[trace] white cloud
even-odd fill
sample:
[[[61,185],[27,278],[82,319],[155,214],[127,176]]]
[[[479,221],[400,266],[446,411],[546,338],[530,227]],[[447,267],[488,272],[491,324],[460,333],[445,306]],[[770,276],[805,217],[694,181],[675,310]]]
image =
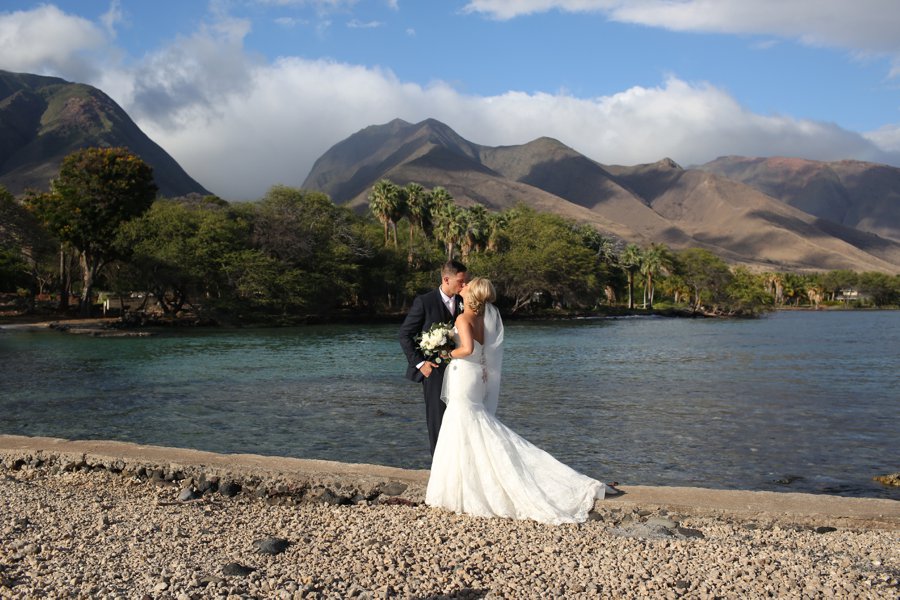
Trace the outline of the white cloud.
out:
[[[355,29],[370,29],[382,27],[384,23],[377,21],[373,21],[363,22],[356,19],[353,19],[347,22],[347,27]]]
[[[890,152],[900,156],[900,123],[893,125],[887,125],[882,127],[877,130],[864,134],[866,138],[875,144],[886,152]]]
[[[32,38],[28,55],[0,52],[0,68],[10,68],[11,60],[22,71],[39,73],[44,64],[65,78],[95,84],[119,102],[149,136],[169,152],[189,174],[214,193],[231,200],[260,198],[272,184],[301,185],[314,161],[335,144],[362,128],[400,118],[413,122],[435,117],[475,143],[486,145],[522,144],[541,136],[553,137],[603,164],[632,164],[652,162],[668,156],[683,165],[705,162],[725,153],[758,156],[785,155],[819,159],[857,158],[900,165],[900,127],[890,127],[864,136],[834,125],[782,116],[763,116],[749,111],[727,92],[711,84],[686,82],[672,75],[657,87],[634,87],[613,95],[581,99],[565,93],[526,93],[514,91],[491,97],[465,95],[441,81],[425,86],[401,81],[390,71],[328,61],[286,57],[270,63],[249,54],[243,44],[249,23],[225,18],[174,41],[133,65],[99,63],[91,78],[74,75],[83,65],[49,60],[62,55],[61,47],[75,56],[84,48],[107,56],[116,49],[96,26],[46,7],[27,14],[0,15],[0,32],[10,32],[11,22],[31,31],[61,24],[84,35]]]
[[[871,141],[834,125],[777,116],[761,116],[744,109],[733,97],[709,84],[693,85],[673,77],[657,88],[635,87],[614,95],[590,100],[561,95],[512,92],[492,97],[465,96],[442,82],[427,87],[401,82],[390,72],[337,63],[293,58],[255,67],[245,93],[232,93],[214,109],[197,104],[191,118],[175,127],[165,127],[148,120],[141,125],[195,177],[218,194],[231,199],[258,199],[271,184],[301,185],[314,161],[333,145],[368,125],[386,123],[397,116],[413,123],[433,116],[471,141],[485,145],[521,144],[544,135],[553,137],[604,164],[634,164],[652,162],[668,156],[683,165],[701,163],[729,153],[754,156],[785,155],[827,160],[854,158],[887,162],[890,158]]]
[[[359,0],[255,0],[257,4],[282,6],[313,7],[321,11],[329,11],[338,10],[344,8],[351,7],[356,4]]]
[[[471,0],[462,10],[471,13],[484,13],[491,17],[502,20],[508,20],[516,17],[555,10],[570,12],[598,12],[606,10],[621,4],[622,0]]]
[[[900,55],[900,13],[896,0],[752,0],[610,0],[472,0],[464,7],[466,12],[481,13],[497,19],[505,19],[554,10],[569,12],[594,12],[604,14],[613,20],[681,31],[766,35],[798,40],[809,45],[835,47],[875,54]]]
[[[274,19],[274,22],[280,26],[288,28],[292,28],[296,27],[300,25],[305,25],[309,23],[307,20],[290,17],[281,17]]]
[[[177,39],[166,47],[148,56],[132,70],[133,80],[129,90],[119,90],[116,97],[126,102],[125,108],[135,120],[153,122],[165,127],[189,127],[198,119],[213,119],[218,114],[219,108],[230,96],[251,93],[254,61],[244,50],[243,39],[250,29],[247,21],[226,19],[202,28],[192,36]]]
[[[106,29],[108,34],[113,38],[116,36],[116,26],[123,21],[123,14],[121,8],[120,0],[113,0],[110,4],[108,11],[101,16],[100,19]]]
[[[639,164],[670,157],[683,165],[702,163],[724,154],[759,156],[778,154],[828,160],[852,156],[869,159],[884,158],[878,148],[858,134],[827,124],[776,116],[761,116],[748,111],[726,92],[705,83],[694,86],[671,76],[662,87],[635,87],[615,95],[592,99],[580,99],[561,95],[509,93],[502,96],[480,99],[471,115],[460,115],[462,125],[455,126],[461,134],[479,143],[508,144],[513,136],[518,144],[542,135],[554,137],[604,164]]]
[[[107,37],[102,28],[85,19],[67,14],[52,5],[43,5],[32,10],[0,13],[0,67],[8,70],[42,74],[61,73],[84,80],[92,79],[98,71],[94,65],[99,53],[106,47]]]

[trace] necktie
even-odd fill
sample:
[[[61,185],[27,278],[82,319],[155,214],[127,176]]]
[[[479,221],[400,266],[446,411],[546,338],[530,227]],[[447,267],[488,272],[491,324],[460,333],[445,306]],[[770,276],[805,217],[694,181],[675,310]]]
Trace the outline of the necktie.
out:
[[[455,302],[453,298],[452,298],[447,302],[447,306],[451,316],[455,316]]]

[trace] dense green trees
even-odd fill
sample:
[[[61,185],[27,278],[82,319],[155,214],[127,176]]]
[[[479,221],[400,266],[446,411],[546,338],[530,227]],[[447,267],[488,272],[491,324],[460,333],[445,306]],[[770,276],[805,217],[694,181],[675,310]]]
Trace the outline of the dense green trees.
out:
[[[226,203],[211,199],[198,203],[185,203],[172,200],[157,200],[146,214],[123,225],[117,241],[119,246],[131,248],[129,260],[120,263],[119,276],[114,282],[118,292],[134,291],[143,292],[145,298],[153,297],[165,314],[174,314],[200,300],[213,300],[221,298],[228,285],[237,286],[233,273],[237,263],[250,262],[251,256],[239,256],[249,243],[249,225],[239,212],[230,209]]]
[[[508,300],[512,313],[530,306],[552,306],[574,308],[592,307],[596,304],[601,290],[600,271],[596,254],[586,245],[580,232],[572,223],[558,216],[537,213],[529,209],[520,208],[509,217],[505,232],[507,247],[506,251],[478,253],[469,261],[473,272],[488,276],[494,282],[499,294]]]
[[[32,302],[44,278],[42,270],[43,264],[50,260],[54,247],[52,240],[34,216],[23,206],[2,186],[0,186],[0,290],[15,290],[21,288],[29,290]]]
[[[164,312],[174,314],[186,306],[200,305],[208,312],[238,315],[259,319],[286,318],[327,312],[354,298],[359,299],[361,265],[377,252],[360,218],[334,204],[323,194],[276,185],[258,202],[232,206],[215,198],[193,203],[159,199],[145,215],[123,226],[120,241],[134,249],[123,279],[134,289],[143,290],[155,296]]]
[[[370,217],[339,207],[323,194],[277,185],[257,202],[230,203],[215,197],[194,196],[152,201],[152,174],[129,155],[115,150],[78,153],[68,158],[50,193],[30,196],[31,213],[0,189],[0,287],[7,290],[21,289],[32,298],[54,278],[65,287],[65,267],[53,274],[56,264],[78,257],[86,274],[81,283],[82,297],[90,299],[94,280],[104,291],[141,294],[150,307],[172,317],[185,310],[219,319],[282,322],[326,318],[337,313],[374,315],[401,312],[415,294],[435,285],[438,266],[449,257],[463,259],[473,272],[493,278],[506,312],[525,313],[620,310],[617,299],[627,297],[627,305],[634,311],[636,293],[642,293],[644,309],[674,309],[721,315],[752,315],[772,307],[843,302],[879,306],[900,304],[900,276],[842,271],[821,274],[761,273],[729,265],[707,250],[693,248],[674,252],[663,244],[626,244],[589,226],[520,206],[496,213],[479,204],[459,205],[444,188],[427,189],[413,182],[401,187],[384,178],[369,193]]]
[[[115,244],[119,226],[126,221],[141,214],[149,208],[155,198],[157,190],[150,166],[124,148],[88,148],[69,155],[63,160],[59,175],[52,183],[50,193],[31,195],[29,204],[51,233],[63,243],[71,245],[79,254],[82,273],[81,309],[84,314],[90,310],[94,281],[101,269],[110,261],[120,256],[121,247]]]

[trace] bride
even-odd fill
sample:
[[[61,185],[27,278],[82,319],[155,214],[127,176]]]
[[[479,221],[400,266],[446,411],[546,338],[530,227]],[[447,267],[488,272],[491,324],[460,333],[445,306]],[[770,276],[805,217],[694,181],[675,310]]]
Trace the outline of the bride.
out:
[[[492,284],[487,278],[474,278],[462,291],[465,309],[455,320],[455,347],[445,374],[442,396],[447,405],[433,459],[426,495],[426,504],[476,516],[527,519],[553,524],[585,521],[596,499],[619,492],[602,483],[577,472],[513,432],[494,416],[498,400],[503,351],[504,328],[499,313],[492,303],[496,294]]]

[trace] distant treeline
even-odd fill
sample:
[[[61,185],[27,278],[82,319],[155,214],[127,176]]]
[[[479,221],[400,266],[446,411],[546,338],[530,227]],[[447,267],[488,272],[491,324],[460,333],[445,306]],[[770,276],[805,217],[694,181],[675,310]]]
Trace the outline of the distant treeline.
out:
[[[461,259],[472,273],[492,278],[498,290],[500,305],[511,314],[565,314],[632,308],[678,309],[716,315],[754,315],[774,307],[846,303],[856,306],[895,306],[900,304],[900,276],[839,271],[818,274],[760,273],[729,265],[709,251],[695,248],[675,252],[661,243],[640,247],[603,235],[591,226],[521,207],[494,213],[479,205],[460,208],[446,190],[411,183],[402,187],[384,179],[372,187],[367,216],[336,205],[322,193],[275,185],[257,202],[230,203],[214,196],[156,199],[150,169],[122,149],[90,149],[68,156],[50,192],[28,194],[21,203],[0,187],[0,291],[18,293],[25,308],[35,309],[35,299],[52,293],[64,311],[72,293],[80,295],[83,314],[97,302],[95,290],[154,299],[145,309],[172,316],[188,312],[222,321],[283,322],[336,318],[367,318],[404,311],[413,295],[437,285],[440,264],[450,257]]]

